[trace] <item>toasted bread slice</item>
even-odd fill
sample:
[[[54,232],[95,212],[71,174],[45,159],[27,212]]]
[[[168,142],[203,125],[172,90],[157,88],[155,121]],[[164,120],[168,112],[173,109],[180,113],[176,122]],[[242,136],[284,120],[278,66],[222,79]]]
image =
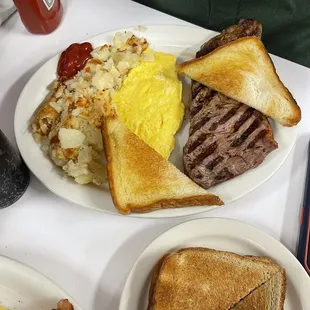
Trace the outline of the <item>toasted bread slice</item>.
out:
[[[131,212],[149,212],[157,209],[182,207],[187,206],[214,205],[222,205],[223,203],[220,198],[208,192],[193,182],[172,164],[128,129],[116,118],[107,117],[103,123],[103,132],[106,155],[109,185],[113,201],[119,212],[123,214],[128,214]]]
[[[284,310],[284,305],[286,290],[286,279],[285,270],[283,269],[252,292],[234,306],[229,310]]]
[[[268,280],[256,288],[232,307],[228,310],[281,310],[284,308],[284,304],[286,291],[286,277],[285,270],[283,269],[272,277]],[[151,283],[149,292],[148,305],[148,310],[155,309],[153,304],[154,300],[154,292],[157,281],[160,271],[162,265],[165,260],[171,253],[167,253],[159,260],[153,270],[152,275]],[[268,257],[254,256],[245,256],[249,259],[253,259],[253,262],[258,261],[268,263],[274,263],[274,261]]]
[[[283,269],[277,273],[267,281],[256,288],[232,307],[228,310],[282,310],[284,306],[285,297],[286,291],[286,279],[285,270]],[[165,260],[171,253],[167,253],[158,261],[153,270],[152,275],[151,283],[149,291],[148,306],[148,310],[154,309],[154,292],[157,281],[162,265]],[[258,261],[268,263],[275,263],[273,260],[267,257],[257,256],[244,256],[254,261],[252,262]]]
[[[238,305],[240,301],[278,273],[282,272],[282,268],[267,258],[241,256],[233,253],[220,251],[204,248],[188,248],[177,251],[177,253],[167,254],[160,260],[154,268],[149,297],[149,301],[148,310],[188,310],[192,309],[199,310],[206,310],[210,309],[226,310]]]
[[[199,82],[227,96],[254,108],[259,111],[285,126],[294,126],[301,120],[301,112],[299,107],[290,92],[282,83],[277,74],[272,61],[261,40],[256,37],[245,37],[234,41],[216,49],[205,56],[183,63],[178,68],[178,73],[183,74],[194,80]]]

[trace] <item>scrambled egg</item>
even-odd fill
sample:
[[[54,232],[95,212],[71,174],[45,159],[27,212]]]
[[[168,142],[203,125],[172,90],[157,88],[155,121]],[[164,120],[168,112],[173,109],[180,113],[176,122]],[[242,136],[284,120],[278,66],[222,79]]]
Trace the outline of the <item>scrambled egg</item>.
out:
[[[146,50],[144,54],[145,61],[142,60],[140,64],[131,70],[119,89],[112,98],[112,102],[116,104],[118,114],[120,119],[127,127],[164,157],[168,158],[174,147],[174,135],[179,128],[182,122],[184,114],[184,106],[181,101],[182,85],[177,76],[175,68],[176,60],[175,56],[163,53]]]

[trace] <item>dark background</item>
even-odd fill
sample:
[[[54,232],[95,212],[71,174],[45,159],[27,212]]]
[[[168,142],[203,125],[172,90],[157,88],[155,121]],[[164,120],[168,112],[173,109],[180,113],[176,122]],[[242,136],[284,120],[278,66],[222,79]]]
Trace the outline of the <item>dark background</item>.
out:
[[[254,18],[263,24],[263,41],[267,49],[271,53],[309,67],[310,67],[310,0],[135,0],[135,1],[177,17],[208,29],[220,31],[229,26],[237,23],[242,18]]]

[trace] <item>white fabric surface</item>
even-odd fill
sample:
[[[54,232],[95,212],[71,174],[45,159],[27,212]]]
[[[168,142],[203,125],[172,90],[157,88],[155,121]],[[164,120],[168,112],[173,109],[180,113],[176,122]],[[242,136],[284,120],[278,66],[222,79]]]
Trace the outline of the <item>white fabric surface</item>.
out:
[[[11,15],[12,14],[16,11],[16,8],[12,0],[1,0],[0,5],[0,25],[4,23]]]
[[[252,224],[270,234],[294,252],[299,231],[299,216],[303,194],[307,153],[307,145],[310,135],[310,128],[307,122],[310,118],[310,92],[308,91],[310,83],[310,69],[287,62],[292,79],[300,79],[299,92],[304,95],[296,98],[300,103],[303,113],[303,120],[300,124],[296,146],[285,163],[273,177],[256,190],[231,205],[197,216],[163,220],[149,220],[109,215],[86,209],[65,201],[48,191],[34,176],[26,193],[16,204],[11,207],[0,211],[0,254],[14,258],[35,268],[51,278],[71,294],[87,310],[117,310],[123,286],[131,267],[143,249],[157,236],[172,226],[197,217],[224,217],[236,219]],[[0,29],[0,127],[9,138],[14,141],[13,119],[15,106],[21,91],[34,72],[49,58],[66,48],[69,44],[83,40],[87,41],[88,37],[111,30],[136,25],[159,24],[188,24],[183,21],[140,5],[128,0],[63,0],[65,12],[63,22],[55,32],[46,36],[38,36],[29,34],[21,22],[18,14],[13,15]]]

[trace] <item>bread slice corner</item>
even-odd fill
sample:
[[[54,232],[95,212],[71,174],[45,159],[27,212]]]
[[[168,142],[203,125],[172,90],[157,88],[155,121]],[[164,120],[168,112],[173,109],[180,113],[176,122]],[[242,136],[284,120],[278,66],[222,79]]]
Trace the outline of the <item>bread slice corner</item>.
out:
[[[233,307],[229,310],[253,310],[257,309],[262,310],[283,310],[284,306],[286,291],[286,273],[284,268],[272,277],[253,291],[251,293],[241,300]]]
[[[120,213],[127,214],[134,212],[139,213],[152,211],[157,209],[172,208],[207,205],[212,206],[223,204],[222,200],[199,186],[191,180],[166,159],[164,158],[122,124],[117,117],[107,117],[103,122],[103,133],[106,157],[107,161],[108,178],[110,190],[114,204]]]
[[[178,73],[182,74],[227,96],[252,107],[285,126],[294,126],[301,120],[301,110],[290,92],[283,84],[277,74],[273,63],[261,40],[253,36],[249,36],[234,41],[216,49],[205,56],[185,62],[179,65],[177,69]]]

